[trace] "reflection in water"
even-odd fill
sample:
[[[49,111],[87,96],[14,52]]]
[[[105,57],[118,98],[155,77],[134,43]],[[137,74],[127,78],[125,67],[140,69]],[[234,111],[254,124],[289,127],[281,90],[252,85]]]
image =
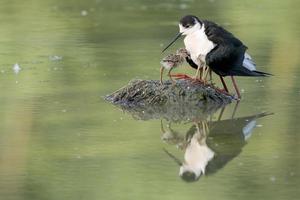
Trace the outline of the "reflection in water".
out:
[[[183,141],[183,137],[180,134],[180,133],[175,130],[171,128],[171,122],[168,122],[166,129],[165,127],[164,129],[163,122],[161,119],[161,132],[163,133],[161,139],[169,144],[175,144],[178,146],[176,147],[181,147],[182,145],[181,141]]]
[[[179,166],[179,176],[184,180],[188,182],[196,181],[203,175],[208,175],[213,174],[225,166],[232,159],[239,155],[256,126],[256,120],[265,116],[273,114],[265,112],[249,116],[236,118],[235,115],[239,106],[239,101],[234,106],[230,119],[222,119],[226,106],[217,105],[211,104],[200,107],[192,107],[187,104],[183,105],[181,104],[169,105],[161,107],[158,106],[154,107],[149,106],[145,108],[123,108],[123,110],[132,115],[135,119],[144,120],[161,119],[160,124],[160,128],[162,133],[161,140],[170,145],[175,145],[179,149],[184,152],[183,161],[174,155],[168,149],[163,149],[166,154]],[[181,131],[175,130],[172,123],[185,125],[191,123],[191,127],[186,132],[184,136]],[[220,109],[219,115],[215,118],[212,116]],[[163,121],[168,122],[165,126]],[[214,121],[211,119],[218,119]]]
[[[193,122],[193,124],[186,133],[185,137],[181,137],[180,134],[170,127],[170,122],[165,130],[161,122],[162,140],[169,144],[176,145],[180,149],[184,151],[184,159],[182,161],[165,149],[166,154],[180,166],[179,175],[182,179],[189,182],[198,180],[203,175],[207,175],[212,174],[223,168],[226,164],[240,153],[246,142],[250,137],[254,128],[256,127],[256,119],[272,114],[270,113],[262,113],[245,117],[237,118],[233,118],[225,120],[221,120],[222,110],[217,121],[200,120],[196,122]]]
[[[161,106],[153,106],[131,107],[123,107],[121,104],[120,106],[123,111],[130,114],[134,119],[143,120],[164,119],[171,122],[182,123],[187,122],[196,121],[200,119],[205,119],[215,113],[220,109],[225,109],[225,105],[218,103],[209,103],[201,105],[195,106],[197,105],[190,105],[189,102],[181,102],[177,104],[168,104]]]

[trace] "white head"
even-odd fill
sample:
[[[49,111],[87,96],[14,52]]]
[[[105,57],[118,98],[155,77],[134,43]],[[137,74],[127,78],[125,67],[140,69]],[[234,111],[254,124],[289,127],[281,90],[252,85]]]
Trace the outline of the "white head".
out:
[[[187,35],[191,34],[200,29],[201,29],[202,25],[202,23],[196,16],[192,15],[186,15],[180,19],[179,26],[179,32],[171,42],[164,48],[162,52],[163,52],[171,46],[179,37],[183,35]]]
[[[183,164],[180,168],[179,175],[182,179],[188,182],[191,182],[196,181],[200,178],[201,174],[201,170],[200,170],[188,165],[189,164]]]

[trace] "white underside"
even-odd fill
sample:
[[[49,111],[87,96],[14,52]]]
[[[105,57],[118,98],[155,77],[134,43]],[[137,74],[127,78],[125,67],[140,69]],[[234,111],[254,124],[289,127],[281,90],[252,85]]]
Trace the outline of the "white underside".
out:
[[[165,69],[170,70],[171,69],[173,65],[171,65],[167,62],[160,61],[162,62],[160,62],[161,66],[163,66]]]
[[[196,133],[192,138],[190,143],[186,149],[184,157],[185,162],[184,163],[180,170],[180,174],[181,174],[186,171],[191,171],[195,173],[197,177],[201,175],[201,174],[205,174],[205,169],[209,161],[213,159],[214,155],[214,152],[207,146],[205,142],[203,143],[205,144],[200,144],[198,140],[198,134]]]
[[[190,34],[185,37],[184,42],[185,46],[191,57],[194,63],[198,64],[199,62],[198,60],[199,56],[200,56],[204,58],[215,46],[215,44],[209,40],[208,39],[205,33],[205,29],[204,25],[200,28],[202,29],[197,30]]]

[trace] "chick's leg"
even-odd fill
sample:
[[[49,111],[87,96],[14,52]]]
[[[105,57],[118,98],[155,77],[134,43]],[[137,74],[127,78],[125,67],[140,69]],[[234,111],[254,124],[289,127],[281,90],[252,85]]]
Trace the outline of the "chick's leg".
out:
[[[174,68],[173,67],[169,69],[168,74],[169,77],[173,84],[175,84],[175,82],[172,77],[171,72]]]
[[[164,68],[165,67],[161,66],[160,71],[160,83],[163,84],[163,76]]]

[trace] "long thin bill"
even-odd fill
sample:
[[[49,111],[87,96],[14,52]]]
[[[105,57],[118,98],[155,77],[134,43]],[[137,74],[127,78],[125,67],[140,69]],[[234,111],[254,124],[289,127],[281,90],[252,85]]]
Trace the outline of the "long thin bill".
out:
[[[177,158],[169,152],[164,148],[163,147],[163,151],[171,158],[175,161],[175,163],[179,165],[180,166],[182,166],[182,162]]]
[[[163,52],[171,46],[182,34],[183,33],[177,33],[177,34],[173,40],[161,51]]]

